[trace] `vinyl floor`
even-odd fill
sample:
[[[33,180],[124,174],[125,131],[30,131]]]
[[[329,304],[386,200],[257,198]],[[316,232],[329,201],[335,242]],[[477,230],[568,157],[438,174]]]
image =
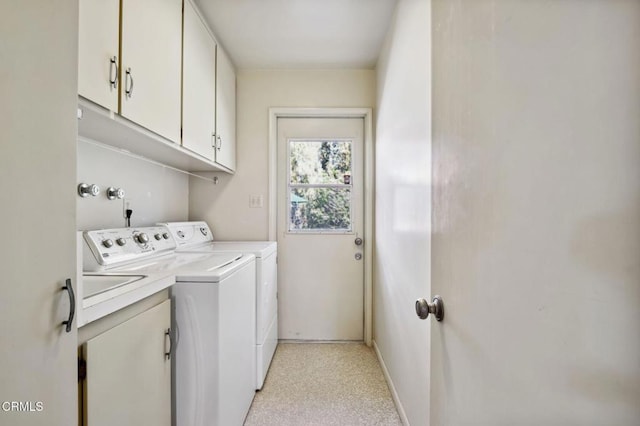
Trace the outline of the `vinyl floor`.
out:
[[[304,426],[337,425],[341,426],[364,425],[402,425],[376,356],[374,350],[361,343],[280,343],[277,349],[262,391],[257,392],[245,422],[246,426]]]

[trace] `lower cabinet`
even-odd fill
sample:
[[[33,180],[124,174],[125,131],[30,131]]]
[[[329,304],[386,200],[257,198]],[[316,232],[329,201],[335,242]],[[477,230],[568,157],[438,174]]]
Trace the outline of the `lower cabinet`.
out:
[[[83,382],[83,414],[85,426],[137,426],[142,425],[171,426],[171,343],[170,339],[171,309],[170,299],[165,301],[108,330],[101,333],[85,342],[82,347],[86,376]]]

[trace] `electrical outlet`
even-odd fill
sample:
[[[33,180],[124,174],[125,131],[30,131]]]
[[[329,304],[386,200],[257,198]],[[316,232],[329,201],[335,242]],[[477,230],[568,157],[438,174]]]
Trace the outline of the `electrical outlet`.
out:
[[[128,198],[124,198],[123,201],[123,216],[126,220],[127,215],[126,214],[126,210],[133,210],[133,203],[132,199]]]

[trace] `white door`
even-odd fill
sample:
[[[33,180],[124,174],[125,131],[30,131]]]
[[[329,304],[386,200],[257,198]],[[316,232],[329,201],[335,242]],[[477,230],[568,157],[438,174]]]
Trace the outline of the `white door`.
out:
[[[363,245],[356,244],[356,239],[363,237],[363,118],[279,118],[277,123],[278,141],[278,200],[277,213],[279,325],[280,338],[308,340],[363,340],[364,291],[363,276]]]
[[[531,1],[467,1],[464,7],[452,7],[448,1],[433,2],[433,187],[432,293],[444,296],[445,316],[442,324],[431,320],[431,425],[638,425],[640,420],[640,76],[640,2],[580,2],[555,2],[553,6]]]

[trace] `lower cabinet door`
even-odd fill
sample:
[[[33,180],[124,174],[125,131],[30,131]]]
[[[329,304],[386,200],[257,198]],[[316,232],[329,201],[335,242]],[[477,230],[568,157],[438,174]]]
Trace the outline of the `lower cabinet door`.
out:
[[[166,353],[170,351],[170,338],[164,334],[170,329],[170,299],[99,335],[85,343],[86,370],[85,393],[85,417],[87,426],[138,426],[142,425],[171,426],[171,361]]]

